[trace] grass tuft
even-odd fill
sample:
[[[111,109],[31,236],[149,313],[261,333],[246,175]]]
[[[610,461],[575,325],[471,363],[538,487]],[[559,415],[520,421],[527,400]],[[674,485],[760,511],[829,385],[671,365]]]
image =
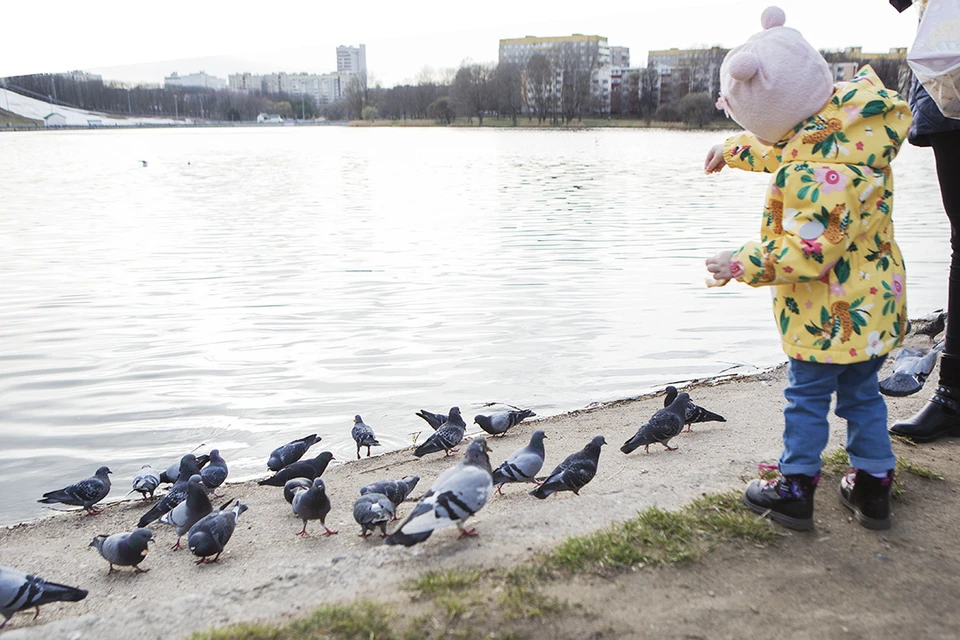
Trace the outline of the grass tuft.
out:
[[[424,597],[442,595],[446,593],[460,591],[476,584],[481,579],[481,571],[473,569],[452,569],[441,571],[431,571],[424,574],[409,584],[409,589],[417,592]]]
[[[547,563],[572,572],[601,571],[651,565],[674,565],[699,559],[720,540],[737,539],[757,543],[767,543],[776,540],[779,534],[769,521],[757,518],[740,502],[739,492],[731,491],[723,494],[705,495],[677,513],[653,507],[640,512],[636,518],[617,524],[595,534],[568,539],[547,556]]]
[[[262,623],[243,623],[192,635],[190,640],[376,640],[392,640],[396,638],[391,629],[392,611],[382,605],[364,600],[345,605],[331,605],[320,607],[309,617],[280,625],[269,625]]]

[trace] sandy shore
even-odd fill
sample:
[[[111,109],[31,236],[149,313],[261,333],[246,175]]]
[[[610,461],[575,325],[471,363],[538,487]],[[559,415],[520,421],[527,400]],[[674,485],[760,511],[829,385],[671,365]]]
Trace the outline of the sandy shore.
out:
[[[441,530],[424,543],[409,549],[383,546],[379,538],[360,539],[351,507],[361,485],[416,473],[423,478],[413,497],[423,493],[437,475],[462,458],[445,459],[437,453],[418,460],[406,449],[339,466],[323,474],[334,507],[327,523],[339,535],[295,537],[301,525],[277,488],[247,483],[229,485],[225,493],[250,505],[219,564],[195,566],[190,552],[168,550],[177,537],[171,528],[154,524],[157,542],[142,565],[151,571],[138,576],[128,569],[108,576],[106,564],[88,544],[95,534],[131,530],[149,505],[135,501],[110,505],[96,517],[70,513],[0,531],[0,563],[90,591],[83,602],[45,606],[36,622],[27,613],[16,614],[2,634],[5,638],[183,638],[193,632],[237,621],[273,619],[304,613],[324,603],[347,602],[359,596],[390,599],[402,583],[427,570],[468,566],[485,568],[515,565],[571,536],[592,532],[652,505],[675,509],[704,493],[739,488],[756,473],[756,463],[775,460],[781,449],[784,367],[754,376],[696,383],[688,387],[695,402],[727,417],[728,422],[699,424],[673,442],[679,449],[671,453],[658,446],[626,456],[617,449],[662,403],[662,395],[627,400],[548,419],[525,422],[505,437],[490,439],[494,467],[540,428],[548,433],[546,471],[598,433],[607,438],[596,479],[577,496],[565,493],[540,502],[527,494],[528,488],[508,485],[505,496],[493,498],[474,520],[480,537],[458,541],[455,528]],[[952,506],[927,517],[902,518],[899,507],[893,530],[878,535],[846,523],[831,486],[817,495],[827,521],[818,521],[818,533],[804,534],[792,553],[817,555],[823,536],[849,548],[855,541],[891,544],[918,539],[919,531],[942,531],[940,549],[923,567],[892,563],[892,575],[856,571],[831,582],[837,590],[823,604],[826,620],[844,619],[853,625],[870,611],[848,611],[843,586],[866,577],[890,586],[906,572],[923,572],[927,583],[945,586],[925,606],[959,596],[956,577],[960,571],[955,536],[958,518],[953,459],[960,451],[957,441],[911,449],[909,457],[941,467],[948,480],[939,490],[952,497]],[[681,593],[721,589],[766,573],[774,566],[738,552],[721,551],[697,568],[643,572],[646,582],[638,588]],[[760,613],[771,600],[782,608],[792,595],[757,591],[723,591],[728,609],[761,606],[735,629],[760,631],[762,637],[782,636]],[[650,637],[671,637],[697,620],[682,614],[672,626],[663,616],[672,610],[634,594],[631,601],[638,612],[647,609],[644,625],[663,619],[662,631],[654,624]],[[892,420],[910,415],[926,401],[935,384],[931,381],[918,396],[888,400]],[[615,583],[587,581],[582,602],[613,597]],[[926,627],[910,627],[906,612],[899,619],[910,628],[930,628],[929,610],[909,604],[906,592],[895,605],[925,621]],[[794,578],[817,592],[817,582],[804,563]],[[836,418],[829,449],[841,447],[846,433]],[[709,629],[713,609],[681,605],[679,611],[699,611]],[[801,626],[798,637],[835,637],[830,633]],[[707,575],[711,584],[687,585],[694,575]],[[680,637],[737,637],[737,631],[718,633]],[[951,608],[941,610],[943,624],[951,625]],[[933,627],[929,637],[938,637],[940,627]]]

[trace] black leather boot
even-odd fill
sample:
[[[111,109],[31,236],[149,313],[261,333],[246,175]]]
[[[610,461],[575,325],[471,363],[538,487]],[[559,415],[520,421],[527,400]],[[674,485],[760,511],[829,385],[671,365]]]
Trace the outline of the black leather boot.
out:
[[[887,471],[887,478],[877,478],[862,470],[852,469],[841,479],[839,490],[841,503],[848,509],[852,511],[857,522],[866,528],[874,530],[882,530],[889,529],[891,525],[890,503],[894,474],[893,470]]]
[[[748,484],[744,492],[743,499],[744,504],[757,513],[767,517],[787,528],[798,530],[809,530],[813,528],[814,495],[820,476],[796,475],[780,475],[770,480],[755,479]]]
[[[960,389],[942,385],[937,388],[933,397],[917,414],[906,420],[895,423],[889,430],[891,434],[901,436],[919,443],[931,442],[945,436],[960,437]]]

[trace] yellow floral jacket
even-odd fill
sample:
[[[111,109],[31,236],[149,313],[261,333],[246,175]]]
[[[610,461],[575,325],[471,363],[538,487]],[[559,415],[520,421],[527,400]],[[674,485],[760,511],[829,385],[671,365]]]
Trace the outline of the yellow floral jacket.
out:
[[[772,173],[761,225],[761,241],[745,243],[732,257],[731,268],[734,278],[752,286],[776,286],[773,305],[785,352],[792,358],[825,363],[855,363],[884,355],[901,343],[907,329],[904,261],[893,236],[893,176],[889,165],[905,139],[912,118],[906,102],[898,93],[887,89],[868,65],[850,82],[838,84],[828,104],[818,113],[801,123],[771,148],[762,144],[749,132],[728,138],[724,146],[724,160],[730,167]]]

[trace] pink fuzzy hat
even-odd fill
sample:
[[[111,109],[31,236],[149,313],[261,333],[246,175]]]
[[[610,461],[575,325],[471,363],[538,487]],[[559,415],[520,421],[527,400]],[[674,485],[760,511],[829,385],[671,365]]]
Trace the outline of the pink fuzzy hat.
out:
[[[812,116],[822,109],[833,93],[833,82],[829,67],[823,57],[794,29],[785,27],[785,13],[778,7],[772,6],[762,11],[761,22],[764,30],[754,35],[744,44],[731,50],[725,57],[720,69],[721,99],[717,106],[726,106],[729,114],[737,123],[766,142],[775,143],[799,123]]]

